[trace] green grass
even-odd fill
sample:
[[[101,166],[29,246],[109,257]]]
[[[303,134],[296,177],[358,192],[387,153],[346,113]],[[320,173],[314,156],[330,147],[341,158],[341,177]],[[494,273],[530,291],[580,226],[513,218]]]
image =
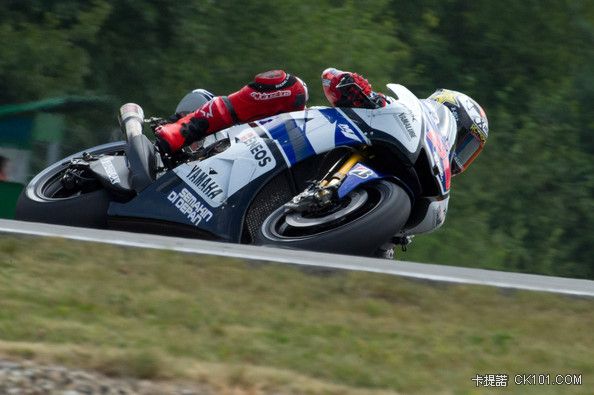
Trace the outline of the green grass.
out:
[[[346,272],[313,272],[291,266],[245,262],[235,259],[109,246],[47,238],[19,238],[3,236],[0,240],[0,353],[95,369],[110,375],[165,379],[194,379],[224,388],[237,387],[252,391],[281,390],[291,393],[339,394],[343,393],[482,394],[470,379],[477,374],[504,373],[511,375],[523,373],[582,373],[583,386],[510,386],[490,392],[523,394],[594,393],[594,299],[505,290],[487,287],[430,283],[368,273]]]

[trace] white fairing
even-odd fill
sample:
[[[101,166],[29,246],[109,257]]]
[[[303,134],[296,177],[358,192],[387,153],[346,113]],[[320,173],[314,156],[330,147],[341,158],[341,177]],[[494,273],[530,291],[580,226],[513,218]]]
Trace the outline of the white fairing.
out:
[[[183,164],[174,169],[175,173],[191,188],[212,207],[220,207],[228,197],[235,193],[253,180],[275,168],[277,163],[266,143],[248,125],[238,125],[225,131],[231,138],[231,146],[223,152],[215,156],[198,161]]]
[[[373,128],[391,135],[399,141],[411,154],[416,152],[419,145],[422,134],[422,110],[421,105],[417,97],[404,86],[396,84],[388,84],[387,87],[398,96],[398,100],[388,97],[388,101],[385,107],[377,109],[353,109],[354,112]]]
[[[418,213],[422,220],[402,232],[406,235],[428,233],[440,227],[444,223],[448,208],[450,179],[449,156],[451,149],[454,145],[457,131],[455,119],[449,110],[443,105],[432,100],[420,100],[405,87],[398,84],[387,84],[388,89],[394,93],[398,99],[395,104],[410,110],[407,114],[409,118],[414,118],[411,123],[420,130],[422,115],[426,120],[426,129],[422,143],[424,149],[427,154],[429,161],[435,175],[435,180],[439,186],[442,195],[431,201],[423,213]]]
[[[445,106],[433,100],[425,99],[421,101],[427,115],[430,116],[434,123],[438,132],[442,135],[445,140],[448,152],[448,154],[454,145],[457,133],[457,127],[456,122],[450,110]]]
[[[408,229],[406,229],[402,232],[406,235],[426,233],[432,232],[438,228],[444,223],[447,212],[449,201],[449,196],[448,196],[442,200],[432,201],[429,205],[422,221]]]

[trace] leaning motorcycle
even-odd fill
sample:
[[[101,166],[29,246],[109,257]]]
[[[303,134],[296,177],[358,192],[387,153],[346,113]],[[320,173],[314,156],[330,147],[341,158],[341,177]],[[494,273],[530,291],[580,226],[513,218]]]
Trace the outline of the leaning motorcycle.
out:
[[[428,118],[421,109],[422,103],[402,85],[389,84],[388,88],[399,98],[396,102],[379,109],[335,108],[310,108],[234,126],[207,137],[199,147],[187,149],[174,157],[163,157],[142,132],[144,120],[142,110],[137,104],[126,104],[120,110],[120,121],[126,140],[101,145],[73,155],[49,167],[33,178],[21,195],[17,205],[16,218],[21,220],[78,226],[146,232],[239,243],[266,245],[360,255],[373,255],[412,221],[411,208],[419,202],[424,188],[446,189],[446,178],[435,139],[436,120]],[[178,106],[177,111],[192,111],[209,99],[191,93]]]

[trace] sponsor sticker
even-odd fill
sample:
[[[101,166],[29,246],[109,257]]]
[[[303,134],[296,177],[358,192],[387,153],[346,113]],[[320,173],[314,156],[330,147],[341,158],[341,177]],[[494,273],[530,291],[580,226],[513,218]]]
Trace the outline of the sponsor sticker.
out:
[[[213,114],[213,108],[214,100],[210,100],[207,104],[209,104],[205,107],[200,109],[200,114],[206,118],[212,118]]]
[[[456,97],[457,96],[457,92],[449,90],[444,89],[441,93],[437,94],[437,96],[432,98],[442,104],[446,103],[450,103],[454,105],[458,105]]]
[[[361,164],[358,164],[352,168],[349,172],[350,175],[353,175],[362,179],[366,179],[373,176],[375,174],[372,170]]]
[[[197,164],[186,164],[175,169],[176,174],[192,189],[210,205],[213,207],[218,207],[223,203],[225,196],[223,188],[221,187],[213,177],[216,172],[211,175],[209,171],[204,169]]]
[[[394,116],[400,121],[400,122],[404,127],[409,137],[409,140],[416,138],[417,136],[411,123],[411,121],[406,113],[399,113]]]
[[[208,223],[213,218],[213,213],[193,195],[190,191],[185,188],[183,188],[179,193],[175,191],[170,192],[167,198],[194,226],[198,226],[202,222]]]
[[[479,105],[468,97],[463,104],[470,118],[474,123],[471,128],[474,132],[478,134],[483,142],[485,141],[488,135],[488,125],[484,111]]]
[[[111,158],[103,158],[99,160],[106,173],[109,178],[112,185],[118,183],[122,182],[121,181],[113,164],[111,160]]]
[[[281,91],[271,92],[270,93],[264,92],[258,92],[256,91],[251,93],[250,96],[255,100],[261,101],[265,100],[269,100],[278,98],[291,96],[291,91],[289,90],[279,90]]]
[[[352,140],[359,141],[361,141],[357,135],[350,127],[348,124],[344,124],[338,123],[337,126],[340,132],[346,137]]]
[[[264,141],[255,131],[250,129],[241,133],[237,137],[241,142],[245,144],[260,168],[266,168],[266,172],[267,171],[274,167],[276,163],[268,147]]]
[[[441,226],[444,222],[445,221],[447,208],[443,206],[439,206],[441,207],[438,207],[435,213],[435,217],[434,224],[435,222],[435,227]]]

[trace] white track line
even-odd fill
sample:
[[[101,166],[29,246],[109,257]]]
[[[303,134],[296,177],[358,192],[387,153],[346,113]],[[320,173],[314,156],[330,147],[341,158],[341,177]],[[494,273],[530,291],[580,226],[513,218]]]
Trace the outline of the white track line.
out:
[[[6,220],[0,220],[0,233],[9,233],[42,236],[59,237],[68,239],[144,248],[172,250],[189,253],[214,255],[248,259],[340,269],[380,273],[436,281],[480,285],[587,296],[594,297],[594,281],[528,274],[505,272],[440,265],[388,260],[294,250],[216,242],[127,232],[81,228]]]

